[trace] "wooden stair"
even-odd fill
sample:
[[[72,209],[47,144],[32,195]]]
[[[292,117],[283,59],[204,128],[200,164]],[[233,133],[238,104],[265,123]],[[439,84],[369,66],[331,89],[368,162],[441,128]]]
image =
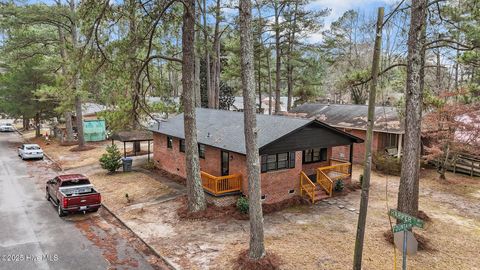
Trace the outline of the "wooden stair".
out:
[[[315,189],[314,203],[328,198],[330,197],[327,193],[319,184],[315,183],[316,188]]]

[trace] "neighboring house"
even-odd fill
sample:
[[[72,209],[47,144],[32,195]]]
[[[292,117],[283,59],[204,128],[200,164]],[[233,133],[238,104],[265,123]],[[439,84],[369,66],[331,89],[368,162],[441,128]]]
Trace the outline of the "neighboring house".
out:
[[[292,109],[288,115],[292,114],[310,119],[316,119],[362,139],[366,138],[368,107],[367,105],[339,104],[327,104],[315,103],[313,104],[302,104]],[[404,123],[401,119],[397,110],[395,107],[380,106],[376,106],[372,147],[372,152],[381,152],[389,154],[393,156],[400,157],[402,151],[403,135],[405,132]],[[363,163],[365,158],[365,147],[363,143],[355,145],[353,149],[353,163]],[[350,155],[348,147],[334,147],[332,156],[335,158],[344,158]]]
[[[362,143],[362,139],[339,130],[319,121],[279,116],[257,114],[258,142],[261,165],[261,180],[262,200],[268,203],[277,202],[295,195],[306,195],[313,201],[319,200],[325,197],[331,196],[333,186],[338,179],[350,180],[351,165],[348,161],[349,156],[344,160],[332,160],[332,147],[341,146],[351,146],[355,143]],[[204,109],[198,108],[196,112],[197,120],[197,132],[202,182],[206,192],[214,196],[222,196],[242,193],[246,195],[248,190],[243,113],[222,110]],[[184,150],[185,150],[183,113],[162,122],[152,128],[154,144],[154,160],[157,167],[172,174],[186,178]]]
[[[95,120],[99,119],[99,113],[100,113],[107,110],[107,108],[105,105],[101,105],[101,104],[87,102],[82,104],[82,116],[84,120]]]
[[[243,111],[244,107],[244,103],[243,98],[242,96],[236,96],[233,104],[230,108],[230,110],[235,111]],[[263,97],[261,102],[262,106],[262,110],[257,112],[264,114],[268,114],[269,110],[269,97],[267,96]],[[287,110],[288,97],[284,96],[280,97],[280,111],[284,112],[288,111]],[[275,112],[275,97],[273,97],[272,100],[272,112]],[[258,95],[256,98],[256,105],[258,109],[260,103],[259,100]],[[298,98],[294,97],[292,97],[292,107],[294,103]]]

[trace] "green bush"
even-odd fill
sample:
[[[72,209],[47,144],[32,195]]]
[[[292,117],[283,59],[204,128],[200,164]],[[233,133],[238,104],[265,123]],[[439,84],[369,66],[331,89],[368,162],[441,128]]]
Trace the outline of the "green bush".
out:
[[[122,166],[121,158],[122,158],[121,154],[116,145],[111,145],[106,147],[106,153],[103,154],[99,161],[100,161],[101,167],[106,170],[110,173],[114,172]]]
[[[391,175],[399,176],[401,171],[401,159],[381,153],[382,152],[378,152],[373,154],[373,164],[375,165],[375,169],[378,171],[386,174]]]
[[[335,192],[339,192],[343,191],[344,187],[344,183],[343,180],[339,180],[335,183],[334,190]]]
[[[249,203],[247,198],[245,197],[240,197],[237,201],[236,206],[238,210],[242,213],[247,214],[249,210]]]

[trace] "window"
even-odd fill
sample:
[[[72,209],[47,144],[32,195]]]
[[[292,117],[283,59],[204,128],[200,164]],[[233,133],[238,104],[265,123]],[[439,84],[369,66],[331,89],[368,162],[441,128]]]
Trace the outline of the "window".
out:
[[[172,149],[173,147],[173,137],[169,136],[167,136],[167,148],[168,148]]]
[[[313,148],[315,149],[311,149],[305,150],[303,152],[303,163],[313,163],[318,162],[327,161],[327,148]]]
[[[398,144],[398,134],[386,133],[381,133],[380,137],[381,143],[382,144],[384,148],[396,148]]]
[[[180,139],[179,142],[179,151],[181,152],[185,152],[185,141],[184,139]]]
[[[205,145],[203,144],[198,144],[198,147],[199,157],[205,159]]]
[[[294,168],[295,166],[295,152],[287,152],[283,153],[268,155],[262,155],[261,158],[261,172],[264,172],[277,170],[289,168]]]

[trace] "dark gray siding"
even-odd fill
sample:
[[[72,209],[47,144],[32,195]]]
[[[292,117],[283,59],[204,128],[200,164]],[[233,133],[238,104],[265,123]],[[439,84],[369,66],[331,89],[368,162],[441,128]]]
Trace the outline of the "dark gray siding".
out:
[[[297,151],[314,148],[326,148],[335,146],[348,145],[354,143],[354,139],[317,123],[314,122],[293,132],[265,146],[260,149],[260,154],[270,154],[293,151]]]

